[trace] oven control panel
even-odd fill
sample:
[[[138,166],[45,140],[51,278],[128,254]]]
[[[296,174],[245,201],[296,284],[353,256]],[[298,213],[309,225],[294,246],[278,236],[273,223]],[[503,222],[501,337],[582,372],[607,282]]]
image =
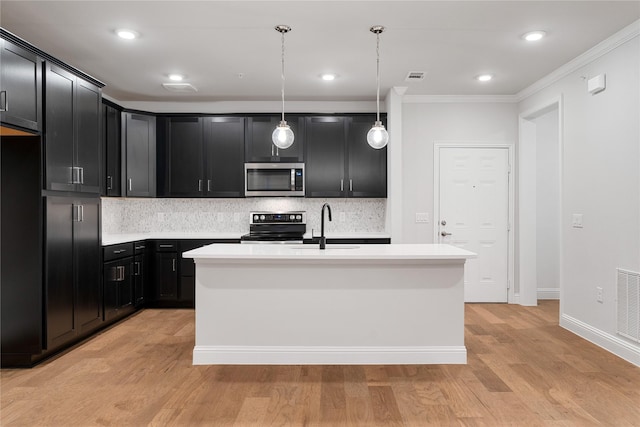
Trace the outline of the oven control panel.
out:
[[[306,212],[302,211],[298,211],[294,212],[250,212],[250,224],[306,224]]]

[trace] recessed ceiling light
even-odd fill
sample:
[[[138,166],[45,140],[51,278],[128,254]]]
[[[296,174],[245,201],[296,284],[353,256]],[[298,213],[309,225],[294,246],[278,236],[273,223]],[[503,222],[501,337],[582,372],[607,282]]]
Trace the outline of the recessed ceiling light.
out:
[[[484,75],[479,75],[475,78],[479,81],[482,82],[487,82],[493,79],[493,75],[489,74],[482,74]]]
[[[135,31],[127,29],[118,29],[117,31],[116,29],[116,34],[120,37],[124,39],[130,40],[135,39],[139,37],[139,33]]]
[[[533,31],[525,34],[521,37],[527,41],[537,41],[541,39],[546,35],[546,31]]]
[[[335,80],[336,76],[337,75],[333,74],[327,73],[328,74],[323,74],[322,73],[321,78],[326,81],[331,81]]]
[[[180,74],[169,74],[168,76],[170,80],[175,81],[182,81],[184,78],[184,76]]]

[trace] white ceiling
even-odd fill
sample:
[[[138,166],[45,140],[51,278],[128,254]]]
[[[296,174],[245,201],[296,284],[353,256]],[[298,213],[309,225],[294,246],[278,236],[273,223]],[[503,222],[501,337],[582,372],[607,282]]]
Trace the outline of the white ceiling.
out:
[[[45,51],[106,83],[104,93],[120,101],[168,101],[277,100],[280,96],[280,35],[272,28],[280,23],[293,27],[286,37],[286,99],[291,100],[359,101],[375,99],[375,35],[368,30],[373,25],[384,25],[387,29],[381,36],[381,94],[395,86],[406,86],[409,95],[511,95],[517,93],[621,29],[640,18],[640,1],[243,1],[57,1],[1,0],[0,25]],[[170,93],[161,86],[169,73],[184,73],[199,92],[191,94]],[[549,35],[535,45],[519,38],[524,32],[541,29]],[[122,27],[134,29],[142,35],[138,40],[126,41],[115,36],[114,30]],[[408,71],[425,71],[427,75],[422,82],[405,82]],[[473,77],[482,73],[495,74],[493,82],[480,84]],[[324,82],[318,77],[325,72],[337,73],[339,77],[333,82]]]

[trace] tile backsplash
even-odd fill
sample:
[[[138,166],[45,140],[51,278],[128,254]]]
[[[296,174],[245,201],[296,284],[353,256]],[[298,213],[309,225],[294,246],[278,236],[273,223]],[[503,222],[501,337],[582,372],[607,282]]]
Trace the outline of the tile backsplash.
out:
[[[248,233],[249,211],[307,211],[307,232],[315,231],[317,235],[320,225],[320,213],[322,205],[326,202],[331,205],[333,221],[325,224],[326,230],[339,233],[364,232],[385,232],[385,220],[387,199],[321,199],[299,198],[260,198],[226,199],[120,198],[102,198],[102,234],[138,233],[145,232],[199,232]]]

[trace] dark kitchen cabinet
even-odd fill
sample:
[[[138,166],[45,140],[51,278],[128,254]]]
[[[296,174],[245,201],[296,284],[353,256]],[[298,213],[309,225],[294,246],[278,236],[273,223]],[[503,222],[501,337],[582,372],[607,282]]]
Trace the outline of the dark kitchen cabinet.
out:
[[[345,167],[345,147],[347,139],[348,118],[344,117],[331,117],[307,117],[305,125],[306,139],[305,185],[307,197],[345,197],[348,189],[345,185],[346,174]]]
[[[144,305],[146,299],[145,297],[148,293],[148,279],[149,275],[148,270],[148,252],[146,248],[147,245],[145,241],[134,242],[133,273],[133,298],[134,306],[137,307]]]
[[[103,248],[105,261],[103,271],[104,301],[104,320],[109,321],[123,316],[133,311],[134,307],[134,296],[133,292],[134,282],[134,275],[133,266],[134,254],[133,243],[124,243],[126,244],[114,245]]]
[[[156,197],[156,120],[154,116],[131,113],[123,114],[122,133],[124,140],[123,173],[124,195],[130,197]]]
[[[372,149],[366,141],[366,135],[376,119],[374,115],[356,115],[352,116],[312,116],[306,118],[306,158],[305,167],[306,179],[306,197],[359,197],[384,198],[387,194],[386,172],[387,166],[386,147],[380,150]]]
[[[155,241],[154,270],[155,294],[155,302],[158,303],[174,302],[178,300],[178,248],[177,241],[173,240],[161,240]]]
[[[168,195],[172,197],[242,197],[244,193],[244,145],[245,119],[241,117],[227,117],[169,117],[159,119],[159,128],[162,135],[164,149],[167,155],[165,179],[168,184]]]
[[[40,133],[42,125],[42,59],[35,54],[24,49],[6,40],[0,39],[0,120],[3,124]]]
[[[245,117],[204,117],[204,139],[205,177],[204,194],[210,197],[216,197],[235,198],[244,196],[244,154],[245,132]]]
[[[120,197],[122,193],[121,188],[121,163],[122,159],[121,150],[121,109],[114,105],[103,101],[102,110],[102,115],[104,146],[104,172],[103,195],[113,197]]]
[[[101,89],[64,69],[47,62],[45,68],[45,163],[45,181],[47,190],[53,190],[100,193],[101,189],[101,148],[102,144],[101,127]]]
[[[347,142],[347,149],[348,197],[383,198],[387,197],[387,148],[374,149],[368,144],[366,136],[374,123],[375,115],[366,115],[364,116],[354,116],[349,119]]]
[[[296,163],[304,161],[305,139],[304,125],[305,125],[304,117],[297,115],[285,115],[285,119],[290,127],[294,134],[294,142],[291,147],[284,149],[279,149],[272,143],[272,133],[281,120],[281,115],[266,115],[264,116],[258,116],[248,117],[247,120],[245,147],[245,156],[246,162],[289,162]]]
[[[98,327],[102,321],[102,290],[100,277],[101,265],[100,226],[100,199],[96,197],[66,197],[50,196],[46,198],[45,253],[45,284],[46,348],[52,349],[68,342],[77,336],[84,335]]]

